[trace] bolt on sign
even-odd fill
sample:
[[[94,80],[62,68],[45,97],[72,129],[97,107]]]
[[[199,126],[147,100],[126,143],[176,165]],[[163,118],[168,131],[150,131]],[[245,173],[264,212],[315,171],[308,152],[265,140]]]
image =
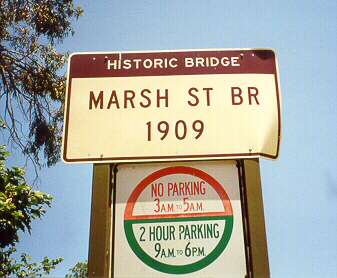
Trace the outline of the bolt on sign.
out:
[[[64,162],[115,162],[218,159],[225,158],[249,158],[261,156],[274,159],[278,157],[281,132],[280,95],[276,57],[273,51],[268,49],[257,49],[229,50],[218,49],[214,50],[197,50],[142,52],[81,53],[72,54],[69,60],[63,151]]]
[[[123,164],[118,166],[115,205],[114,233],[113,277],[178,277],[211,277],[223,277],[224,273],[229,277],[245,277],[247,271],[246,266],[244,237],[238,171],[235,161],[192,162],[143,164]]]

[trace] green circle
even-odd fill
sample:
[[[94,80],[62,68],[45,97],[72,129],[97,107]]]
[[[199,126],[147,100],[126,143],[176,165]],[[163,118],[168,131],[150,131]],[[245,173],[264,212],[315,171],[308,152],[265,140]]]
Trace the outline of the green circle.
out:
[[[158,261],[153,258],[146,253],[141,247],[135,237],[133,230],[132,225],[142,223],[142,220],[124,220],[124,229],[126,236],[128,242],[133,251],[139,259],[152,268],[157,270],[163,272],[170,274],[185,274],[197,271],[207,266],[220,256],[220,255],[226,247],[230,239],[232,233],[233,227],[233,215],[221,217],[225,224],[224,230],[221,238],[219,242],[215,248],[205,257],[198,261],[190,264],[184,265],[176,265],[166,264]],[[208,217],[208,220],[219,220],[219,217],[215,216],[213,217]],[[166,222],[170,222],[173,220],[166,219]],[[199,220],[199,217],[195,217],[195,220]]]

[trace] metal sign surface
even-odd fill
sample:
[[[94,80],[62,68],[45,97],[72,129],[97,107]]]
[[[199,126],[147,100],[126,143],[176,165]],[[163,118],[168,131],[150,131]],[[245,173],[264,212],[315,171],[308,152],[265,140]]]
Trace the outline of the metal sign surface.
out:
[[[246,265],[244,240],[238,172],[235,161],[219,162],[168,163],[164,164],[119,165],[116,180],[115,222],[114,239],[114,277],[176,277],[177,273],[181,277],[222,277],[224,270],[229,277],[244,277],[246,273]]]
[[[110,162],[172,160],[189,160],[256,157],[261,156],[274,159],[278,157],[281,133],[280,98],[276,58],[274,52],[268,49],[226,50],[215,50],[143,52],[81,53],[71,55],[69,62],[63,145],[63,160],[70,163],[83,162]]]

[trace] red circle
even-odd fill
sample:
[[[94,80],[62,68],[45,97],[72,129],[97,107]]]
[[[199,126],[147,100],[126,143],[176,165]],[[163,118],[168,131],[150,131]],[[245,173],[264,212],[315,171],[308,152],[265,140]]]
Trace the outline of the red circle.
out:
[[[219,182],[212,177],[208,174],[201,170],[195,168],[184,166],[175,166],[173,167],[168,167],[154,172],[145,178],[137,185],[135,189],[130,196],[128,200],[124,215],[124,219],[128,220],[133,218],[133,212],[135,204],[138,198],[145,188],[151,183],[160,178],[164,176],[175,174],[187,174],[198,177],[205,181],[212,186],[219,196],[222,201],[224,208],[224,210],[228,216],[233,214],[231,203],[227,194]],[[164,216],[163,214],[159,216]]]

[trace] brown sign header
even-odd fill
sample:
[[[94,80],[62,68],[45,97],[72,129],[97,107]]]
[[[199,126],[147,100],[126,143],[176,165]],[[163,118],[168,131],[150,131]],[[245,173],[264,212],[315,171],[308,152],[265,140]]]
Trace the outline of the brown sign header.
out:
[[[173,75],[219,74],[242,74],[246,73],[267,74],[276,74],[275,55],[272,50],[260,49],[254,50],[213,50],[162,52],[143,52],[139,53],[133,52],[128,52],[77,54],[73,54],[70,58],[70,78],[99,77],[150,76]]]

